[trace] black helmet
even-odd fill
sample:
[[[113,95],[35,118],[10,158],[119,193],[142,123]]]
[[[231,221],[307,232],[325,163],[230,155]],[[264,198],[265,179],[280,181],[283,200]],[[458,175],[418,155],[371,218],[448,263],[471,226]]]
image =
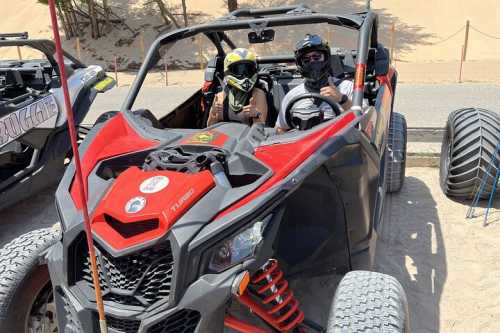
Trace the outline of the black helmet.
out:
[[[325,85],[331,72],[331,66],[330,62],[331,54],[330,48],[327,42],[318,35],[313,35],[307,34],[304,39],[297,42],[295,49],[295,55],[297,67],[299,71],[306,80],[306,85],[318,89]],[[312,51],[321,51],[324,55],[324,60],[305,64],[302,60],[303,56]]]

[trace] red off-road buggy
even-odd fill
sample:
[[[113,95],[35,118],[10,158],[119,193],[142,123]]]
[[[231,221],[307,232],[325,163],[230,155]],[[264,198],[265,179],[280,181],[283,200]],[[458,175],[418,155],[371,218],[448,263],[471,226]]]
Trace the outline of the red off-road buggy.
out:
[[[377,15],[372,12],[350,15],[336,15],[316,13],[303,6],[252,10],[240,10],[212,23],[177,30],[160,37],[154,42],[121,110],[93,128],[81,146],[83,171],[109,332],[131,333],[252,332],[409,332],[409,321],[406,297],[399,283],[393,277],[369,271],[386,192],[399,190],[404,180],[406,135],[405,118],[392,111],[397,74],[389,64],[388,51],[377,41]],[[262,56],[258,59],[260,78],[267,83],[271,120],[268,126],[221,122],[205,129],[207,110],[220,86],[224,54],[242,42],[230,38],[231,32],[248,30],[250,42],[271,42],[280,27],[290,34],[303,26],[313,33],[315,24],[338,26],[360,33],[357,51],[332,49],[332,67],[335,75],[353,77],[355,89],[352,109],[312,128],[277,135],[271,126],[284,92],[303,81],[293,64],[291,49],[281,49],[286,55]],[[14,240],[0,251],[0,332],[99,332],[99,326],[81,209],[82,203],[71,163],[58,189],[56,199],[61,221],[60,228],[38,230]],[[213,44],[217,54],[209,61],[204,87],[163,118],[157,119],[151,111],[132,107],[146,75],[165,55],[162,50],[170,43],[186,40],[203,33]],[[338,287],[332,280],[345,274]],[[323,98],[305,94],[304,98]],[[336,110],[336,104],[324,98]]]

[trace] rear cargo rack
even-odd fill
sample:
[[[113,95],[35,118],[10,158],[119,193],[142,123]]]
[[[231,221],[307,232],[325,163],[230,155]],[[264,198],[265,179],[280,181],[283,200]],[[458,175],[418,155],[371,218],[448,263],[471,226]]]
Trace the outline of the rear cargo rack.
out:
[[[0,34],[0,40],[15,39],[28,39],[28,32],[22,32],[20,33],[6,33]]]

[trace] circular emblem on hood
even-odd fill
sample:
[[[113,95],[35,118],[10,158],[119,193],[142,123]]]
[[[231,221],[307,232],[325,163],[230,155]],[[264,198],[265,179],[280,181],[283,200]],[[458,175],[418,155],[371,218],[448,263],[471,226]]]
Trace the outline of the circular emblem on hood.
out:
[[[146,204],[146,200],[143,196],[138,196],[131,199],[126,203],[125,207],[125,211],[130,214],[133,214],[143,210]]]
[[[147,179],[143,181],[140,185],[140,192],[147,194],[156,193],[162,190],[168,186],[169,182],[169,178],[165,176],[155,176]]]

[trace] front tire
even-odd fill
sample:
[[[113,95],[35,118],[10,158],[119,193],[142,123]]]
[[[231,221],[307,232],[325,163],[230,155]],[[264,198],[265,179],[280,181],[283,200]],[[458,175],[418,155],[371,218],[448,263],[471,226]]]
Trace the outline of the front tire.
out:
[[[47,265],[43,261],[44,254],[59,238],[60,230],[56,227],[35,230],[20,236],[4,246],[0,251],[0,332],[33,333],[52,333],[57,332],[57,323],[55,315],[55,307],[53,301],[52,289]]]
[[[466,108],[454,111],[449,115],[443,140],[440,163],[440,184],[444,194],[450,197],[469,199],[473,197],[479,188],[484,175],[489,170],[485,187],[481,198],[488,198],[492,190],[495,173],[498,163],[498,158],[493,158],[496,146],[500,140],[500,115],[492,111],[478,108]]]
[[[326,333],[362,333],[375,332],[394,333],[409,332],[409,315],[407,301],[405,293],[401,285],[395,278],[381,273],[366,271],[351,271],[344,276],[337,289],[330,312],[327,329]]]

